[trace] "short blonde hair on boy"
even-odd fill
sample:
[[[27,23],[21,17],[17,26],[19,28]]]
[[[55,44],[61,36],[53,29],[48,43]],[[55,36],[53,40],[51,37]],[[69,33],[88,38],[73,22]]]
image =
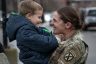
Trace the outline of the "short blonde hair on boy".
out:
[[[18,10],[20,14],[25,16],[28,12],[29,13],[35,14],[35,11],[39,10],[43,10],[42,6],[36,2],[32,0],[24,0],[20,2],[18,6]]]

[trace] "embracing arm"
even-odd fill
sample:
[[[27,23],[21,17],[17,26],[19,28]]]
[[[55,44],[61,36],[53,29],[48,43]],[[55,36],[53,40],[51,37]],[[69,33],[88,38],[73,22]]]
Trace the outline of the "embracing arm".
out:
[[[30,49],[34,50],[38,52],[38,51],[41,52],[46,52],[44,53],[49,52],[50,52],[50,51],[55,49],[58,45],[58,43],[56,39],[53,35],[45,36],[46,35],[41,35],[38,33],[37,32],[34,28],[29,28],[31,27],[24,28],[24,27],[20,29],[19,30],[17,34],[17,38],[16,36],[18,42],[22,42],[23,43],[18,43],[19,45],[23,45],[30,48]]]

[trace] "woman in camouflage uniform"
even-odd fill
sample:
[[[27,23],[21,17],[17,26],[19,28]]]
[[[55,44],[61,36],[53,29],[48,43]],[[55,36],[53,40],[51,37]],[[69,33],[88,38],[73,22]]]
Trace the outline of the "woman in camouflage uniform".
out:
[[[75,10],[71,7],[64,7],[58,10],[53,13],[53,18],[51,24],[53,27],[54,33],[56,34],[60,34],[64,35],[62,38],[62,40],[59,44],[59,45],[52,55],[50,59],[49,64],[85,64],[86,58],[87,60],[88,52],[88,47],[86,43],[84,42],[80,33],[80,32],[82,25],[82,24],[78,15]]]

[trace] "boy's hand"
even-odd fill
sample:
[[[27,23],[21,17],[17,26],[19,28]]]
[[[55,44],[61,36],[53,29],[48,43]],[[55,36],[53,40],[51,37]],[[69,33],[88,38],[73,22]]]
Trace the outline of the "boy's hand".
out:
[[[52,31],[51,33],[47,28],[43,27],[39,27],[39,28],[41,31],[43,35],[48,35],[48,36],[52,35]]]

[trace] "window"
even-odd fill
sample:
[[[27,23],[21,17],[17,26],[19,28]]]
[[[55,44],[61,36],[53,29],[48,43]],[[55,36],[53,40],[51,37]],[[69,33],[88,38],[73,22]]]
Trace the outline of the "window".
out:
[[[91,10],[88,12],[88,16],[96,16],[96,10]]]

